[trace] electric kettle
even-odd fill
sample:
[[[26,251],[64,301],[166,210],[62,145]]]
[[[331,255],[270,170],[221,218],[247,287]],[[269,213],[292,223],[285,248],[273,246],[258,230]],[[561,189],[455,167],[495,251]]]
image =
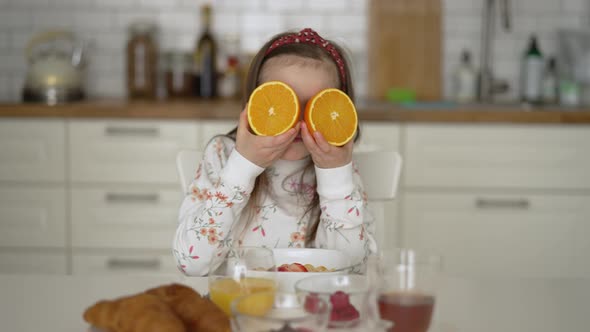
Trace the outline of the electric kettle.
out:
[[[23,102],[42,102],[52,105],[65,102],[79,100],[84,98],[84,75],[83,71],[84,63],[84,44],[75,40],[73,32],[61,30],[54,30],[41,33],[33,37],[29,42],[26,48],[26,54],[29,65],[28,71],[23,90]]]

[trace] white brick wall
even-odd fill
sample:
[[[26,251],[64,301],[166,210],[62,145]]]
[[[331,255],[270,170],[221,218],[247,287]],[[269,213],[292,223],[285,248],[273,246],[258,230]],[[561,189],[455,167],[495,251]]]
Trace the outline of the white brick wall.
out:
[[[366,60],[367,0],[0,0],[0,101],[18,101],[26,72],[26,64],[23,53],[26,43],[36,32],[53,27],[71,28],[83,39],[91,42],[87,88],[90,95],[96,97],[124,97],[124,46],[126,41],[128,24],[137,18],[151,18],[160,24],[161,49],[192,49],[200,27],[198,8],[204,2],[214,3],[214,27],[217,34],[242,33],[241,46],[244,51],[254,52],[271,36],[286,29],[297,29],[308,26],[318,30],[326,36],[338,40],[352,51],[358,94],[365,95],[367,66]],[[556,51],[556,30],[561,27],[576,28],[589,25],[590,0],[513,0],[513,30],[509,33],[498,31],[495,43],[495,65],[497,76],[507,79],[514,88],[518,81],[519,61],[529,35],[534,32],[540,35],[542,52],[552,56]],[[477,65],[479,58],[482,0],[444,0],[444,74],[447,82],[463,48],[471,50]],[[515,97],[518,93],[513,89],[509,97]],[[446,83],[446,94],[449,89]]]

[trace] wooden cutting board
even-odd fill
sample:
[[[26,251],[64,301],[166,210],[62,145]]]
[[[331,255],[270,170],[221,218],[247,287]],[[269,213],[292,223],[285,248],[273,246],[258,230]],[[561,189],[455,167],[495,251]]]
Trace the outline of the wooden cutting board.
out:
[[[442,95],[442,70],[441,66],[442,58],[442,9],[441,0],[369,0],[369,37],[368,96],[373,99],[383,99],[389,89],[393,87],[411,89],[415,91],[418,100],[431,101],[440,100]]]

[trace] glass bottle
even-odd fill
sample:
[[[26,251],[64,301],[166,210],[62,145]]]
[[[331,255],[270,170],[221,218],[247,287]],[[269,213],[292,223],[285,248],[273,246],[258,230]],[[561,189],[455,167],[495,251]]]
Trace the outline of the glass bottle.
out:
[[[130,37],[128,41],[126,50],[127,70],[127,82],[128,96],[132,99],[143,98],[152,99],[156,98],[157,82],[158,46],[156,40],[157,27],[155,23],[148,21],[139,21],[130,25],[129,30]]]
[[[558,86],[557,63],[555,57],[551,57],[548,62],[546,70],[545,70],[542,82],[542,91],[543,103],[551,105],[558,103]]]
[[[542,94],[542,80],[544,68],[544,63],[543,56],[538,46],[538,42],[536,36],[532,35],[530,39],[528,48],[524,56],[522,66],[521,89],[522,101],[528,103],[537,104],[541,102]]]
[[[213,98],[217,96],[217,66],[216,62],[217,58],[217,43],[211,31],[211,24],[212,10],[211,5],[204,4],[201,9],[202,31],[196,46],[194,56],[196,75],[195,89],[197,97],[206,98]]]
[[[166,94],[168,98],[186,98],[191,96],[193,92],[191,68],[192,66],[192,56],[190,53],[174,51],[170,51],[165,54],[165,78]]]

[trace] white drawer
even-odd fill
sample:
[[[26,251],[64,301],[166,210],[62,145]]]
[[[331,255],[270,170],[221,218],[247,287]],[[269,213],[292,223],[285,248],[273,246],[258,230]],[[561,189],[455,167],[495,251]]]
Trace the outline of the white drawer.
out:
[[[492,125],[408,125],[405,155],[405,164],[406,186],[435,187],[439,186],[458,187],[554,188],[575,189],[590,188],[590,126],[544,126]]]
[[[40,181],[57,182],[63,182],[65,178],[65,125],[63,120],[48,120],[44,121],[34,120],[9,120],[3,119],[0,123],[0,181],[23,181],[36,183]]]
[[[83,188],[72,188],[71,195],[72,245],[76,247],[87,248],[128,248],[167,249],[171,248],[174,234],[176,229],[178,213],[183,196],[178,189],[164,189],[157,187],[141,188],[124,186],[97,189]]]
[[[111,182],[172,183],[177,185],[178,181],[175,160],[178,150],[186,148],[197,148],[198,140],[197,122],[183,121],[149,121],[114,120],[112,121],[72,121],[69,125],[71,157],[71,180],[75,182]]]
[[[67,274],[67,261],[65,253],[55,252],[47,252],[43,251],[35,252],[30,251],[22,252],[0,251],[0,273],[7,274],[56,274],[63,275]]]
[[[181,273],[176,266],[175,260],[171,252],[168,254],[159,253],[155,254],[132,254],[121,252],[95,254],[91,253],[74,253],[72,259],[72,270],[74,275],[114,275],[118,274],[125,275],[133,274],[152,275],[180,275]]]
[[[26,188],[5,185],[0,187],[0,246],[11,247],[57,247],[62,248],[66,246],[65,236],[66,232],[66,194],[64,188]]]
[[[236,121],[218,120],[209,120],[199,121],[200,131],[201,133],[200,142],[197,147],[202,151],[204,150],[207,144],[214,136],[219,135],[224,135],[226,134],[237,126],[237,117]]]
[[[451,275],[466,275],[512,277],[571,277],[590,272],[587,266],[590,259],[590,196],[508,195],[500,195],[482,192],[471,194],[441,194],[405,193],[403,210],[404,246],[431,249],[442,253],[445,257],[445,273]]]
[[[396,151],[400,151],[400,137],[401,133],[400,126],[386,123],[372,122],[368,122],[361,124],[361,137],[358,143],[361,145],[378,146],[378,147]]]

